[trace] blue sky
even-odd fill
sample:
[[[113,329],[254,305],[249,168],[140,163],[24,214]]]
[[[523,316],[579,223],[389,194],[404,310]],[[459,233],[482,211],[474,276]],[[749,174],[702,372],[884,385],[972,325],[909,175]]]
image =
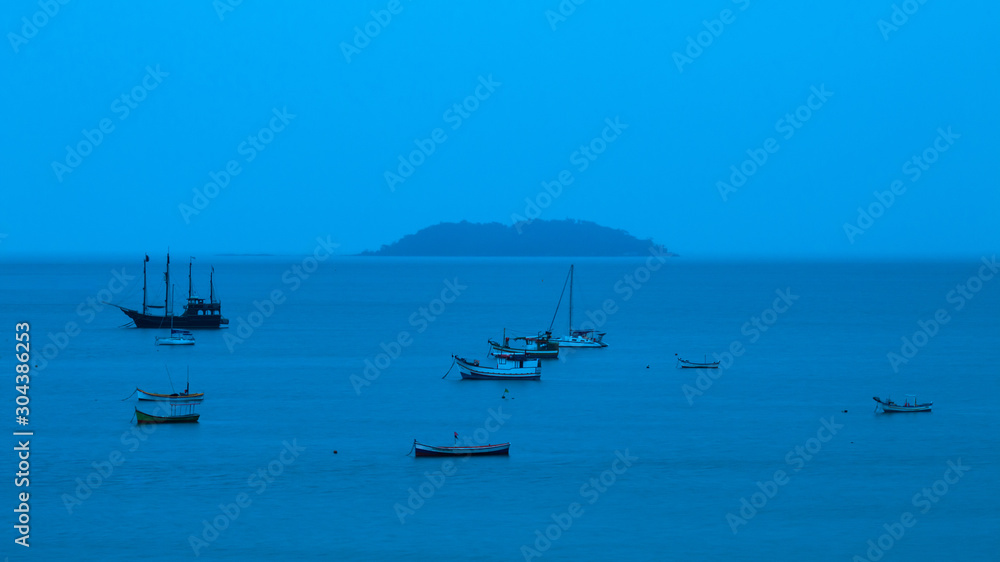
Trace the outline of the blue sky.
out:
[[[992,3],[876,2],[862,6],[814,3],[800,5],[720,0],[674,5],[555,1],[509,5],[462,5],[404,0],[278,5],[210,1],[116,5],[10,0],[0,18],[8,141],[2,154],[4,204],[0,216],[0,259],[39,254],[160,253],[169,246],[183,253],[310,253],[318,236],[333,236],[346,254],[377,247],[433,223],[462,220],[509,223],[532,212],[545,219],[581,218],[653,239],[686,256],[795,258],[972,257],[996,251],[999,236],[995,132],[998,126],[996,8]]]

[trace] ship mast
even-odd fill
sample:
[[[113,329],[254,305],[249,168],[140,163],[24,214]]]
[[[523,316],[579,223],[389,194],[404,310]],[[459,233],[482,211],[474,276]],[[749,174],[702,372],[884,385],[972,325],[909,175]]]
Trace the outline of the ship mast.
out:
[[[192,297],[193,290],[192,277],[192,265],[194,257],[190,257],[189,262],[189,293],[188,300],[190,301]]]
[[[214,303],[215,302],[214,297],[214,279],[213,281],[214,273],[214,266],[212,266],[210,276],[210,303]]]

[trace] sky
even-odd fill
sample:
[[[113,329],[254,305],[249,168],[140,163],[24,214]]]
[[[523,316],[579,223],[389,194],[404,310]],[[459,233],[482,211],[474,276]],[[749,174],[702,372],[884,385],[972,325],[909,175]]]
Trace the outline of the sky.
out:
[[[59,0],[8,0],[0,19],[6,41],[0,46],[7,141],[0,157],[4,204],[0,210],[0,260],[39,256],[163,253],[169,246],[188,253],[307,253],[328,236],[343,254],[377,248],[434,223],[453,221],[512,223],[530,218],[587,220],[653,239],[685,257],[798,259],[975,258],[995,252],[1000,238],[997,163],[998,8],[992,2],[971,2],[767,3],[750,0],[614,3],[593,0],[466,4],[417,0],[275,3],[230,0],[112,4]]]

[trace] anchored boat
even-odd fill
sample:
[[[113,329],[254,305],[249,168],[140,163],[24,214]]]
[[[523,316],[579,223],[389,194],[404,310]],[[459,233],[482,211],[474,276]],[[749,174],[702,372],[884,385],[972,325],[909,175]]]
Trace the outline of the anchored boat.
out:
[[[490,455],[502,455],[509,456],[509,451],[510,443],[505,443],[494,445],[472,446],[462,446],[442,447],[422,444],[414,440],[414,453],[416,457],[460,456],[465,455],[487,456]]]
[[[189,393],[187,388],[183,393],[164,394],[147,392],[137,388],[136,392],[140,401],[152,401],[176,403],[201,402],[204,398],[204,393]]]
[[[719,361],[713,362],[707,362],[707,355],[704,362],[693,362],[681,358],[675,353],[678,363],[678,368],[712,369],[718,369],[720,363]]]
[[[554,359],[558,357],[559,349],[559,344],[551,339],[553,335],[551,331],[540,332],[536,337],[521,336],[515,337],[507,337],[505,333],[502,344],[491,339],[489,342],[494,352],[523,355],[530,358]],[[524,342],[522,345],[516,342]]]
[[[221,316],[221,303],[214,298],[214,266],[210,275],[210,294],[208,302],[194,295],[192,280],[192,262],[189,261],[189,294],[182,315],[173,315],[170,304],[171,297],[170,284],[170,260],[168,252],[164,277],[167,290],[164,305],[149,305],[147,299],[146,265],[149,261],[148,254],[143,263],[143,305],[141,311],[130,309],[119,305],[111,304],[124,312],[134,323],[136,328],[181,329],[217,329],[228,324],[229,320]],[[153,313],[158,309],[163,309],[163,314]]]
[[[497,363],[496,367],[488,367],[480,365],[479,360],[472,361],[453,355],[454,360],[460,368],[460,374],[463,379],[493,379],[516,380],[539,380],[541,374],[540,359],[514,354],[494,354]]]
[[[157,336],[155,339],[155,345],[195,345],[195,340],[193,334],[187,330],[170,329],[170,336]]]
[[[190,375],[188,369],[188,374],[184,391],[180,393],[175,393],[167,394],[148,392],[138,388],[137,387],[135,392],[138,396],[138,400],[143,401],[150,401],[165,402],[173,404],[185,404],[201,402],[204,398],[204,393],[190,393]],[[169,379],[169,369],[167,373]]]
[[[608,347],[602,340],[606,333],[597,331],[596,329],[574,329],[572,320],[573,304],[573,287],[574,265],[571,265],[561,294],[549,330],[551,330],[560,307],[562,298],[568,283],[569,289],[569,314],[568,331],[567,335],[562,336],[552,339],[561,347],[596,348]]]
[[[876,396],[872,398],[877,402],[876,411],[880,406],[884,413],[905,412],[922,412],[931,411],[932,402],[924,403],[918,403],[916,399],[916,395],[908,394],[902,406],[894,402],[889,398],[882,400]]]
[[[135,407],[135,413],[137,424],[154,424],[177,423],[197,423],[201,414],[192,413],[164,416],[158,416],[146,413],[141,411]]]

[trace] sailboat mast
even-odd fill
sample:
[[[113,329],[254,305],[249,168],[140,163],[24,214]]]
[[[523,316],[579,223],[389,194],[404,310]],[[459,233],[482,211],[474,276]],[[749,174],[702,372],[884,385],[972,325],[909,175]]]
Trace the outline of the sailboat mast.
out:
[[[170,294],[169,262],[169,252],[168,250],[166,262],[165,281],[166,286],[165,309],[166,313],[169,314]]]
[[[147,315],[147,284],[146,280],[147,278],[146,273],[147,267],[146,265],[148,261],[148,255],[146,255],[143,264],[143,315]]]
[[[572,325],[573,297],[573,275],[574,265],[571,264],[570,273],[570,282],[569,305],[569,335],[572,335]]]

